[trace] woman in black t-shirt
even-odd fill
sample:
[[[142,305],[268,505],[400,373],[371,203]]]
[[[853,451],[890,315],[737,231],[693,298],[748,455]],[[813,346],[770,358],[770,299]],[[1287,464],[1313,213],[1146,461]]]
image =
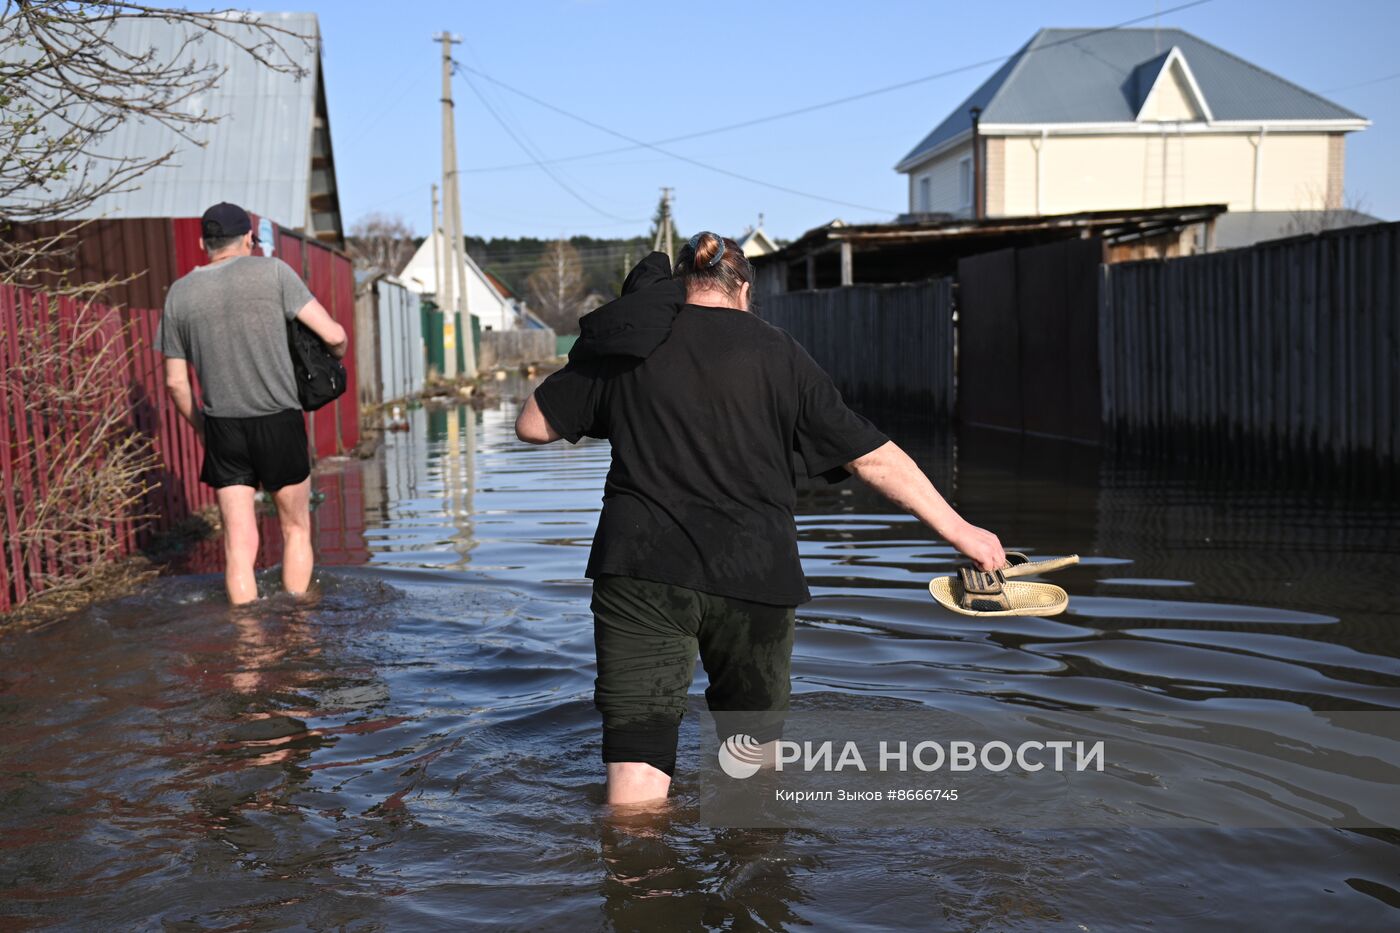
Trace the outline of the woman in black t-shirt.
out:
[[[810,599],[797,553],[794,475],[800,463],[810,477],[836,482],[854,473],[937,532],[984,570],[1002,566],[1006,557],[996,536],[961,519],[902,449],[844,404],[832,381],[791,336],[748,313],[753,270],[736,242],[703,232],[683,248],[672,281],[666,259],[653,253],[628,279],[634,291],[594,314],[568,366],[543,381],[523,407],[516,424],[518,437],[533,444],[593,437],[610,439],[613,457],[587,573],[594,582],[595,641],[599,660],[594,700],[604,719],[603,751],[610,804],[639,803],[666,798],[675,762],[676,742],[698,651],[710,680],[706,696],[710,710],[756,712],[740,729],[763,744],[778,737],[787,704],[795,606]],[[657,271],[648,284],[642,275],[649,261]]]

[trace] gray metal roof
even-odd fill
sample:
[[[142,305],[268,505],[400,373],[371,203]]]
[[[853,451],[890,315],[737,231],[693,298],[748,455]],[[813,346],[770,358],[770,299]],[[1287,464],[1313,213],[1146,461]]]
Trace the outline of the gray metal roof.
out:
[[[83,153],[99,167],[103,159],[136,155],[152,157],[176,148],[173,159],[134,180],[127,190],[106,195],[72,217],[187,217],[200,215],[210,204],[227,200],[293,229],[306,226],[310,191],[315,90],[319,75],[319,28],[315,13],[258,13],[254,16],[317,39],[311,47],[295,39],[284,44],[289,54],[306,73],[304,77],[272,71],[229,42],[205,34],[178,61],[210,62],[227,69],[214,90],[188,102],[189,107],[219,118],[216,124],[195,127],[191,135],[207,144],[202,147],[187,142],[173,132],[150,121],[130,118]],[[191,27],[150,18],[118,18],[112,27],[111,40],[124,50],[175,49],[194,32]],[[252,32],[252,28],[231,22],[227,30]],[[0,50],[3,56],[26,54],[21,50]]]
[[[1083,29],[1042,29],[901,160],[901,168],[971,128],[970,107],[982,106],[981,122],[990,124],[1123,123],[1135,121],[1142,102],[1173,47],[1179,48],[1216,121],[1363,120],[1357,114],[1181,30],[1143,28],[1099,31]]]
[[[1350,208],[1324,211],[1297,211],[1229,212],[1218,217],[1215,222],[1214,247],[1219,250],[1248,246],[1258,242],[1347,227],[1382,223],[1382,219]]]

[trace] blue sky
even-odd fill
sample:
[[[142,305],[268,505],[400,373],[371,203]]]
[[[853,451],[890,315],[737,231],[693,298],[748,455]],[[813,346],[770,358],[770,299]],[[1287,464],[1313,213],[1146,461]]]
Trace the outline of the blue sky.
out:
[[[507,3],[342,0],[298,1],[294,7],[318,12],[325,43],[325,69],[342,209],[347,225],[371,211],[402,215],[420,234],[428,229],[429,184],[439,177],[439,55],[431,37],[444,28],[464,36],[456,54],[464,63],[556,106],[628,136],[651,141],[788,110],[1012,53],[1041,26],[1090,27],[1110,25],[1177,5],[1172,0],[932,2],[635,3],[618,0],[517,0]],[[474,235],[617,236],[645,233],[661,186],[675,187],[675,214],[683,232],[706,227],[735,233],[764,213],[769,233],[790,238],[831,219],[882,220],[905,207],[906,183],[891,167],[994,68],[990,66],[809,114],[670,145],[675,153],[725,170],[848,204],[837,204],[766,188],[640,148],[554,166],[573,195],[535,166],[496,168],[532,162],[460,77],[454,81],[465,229]],[[1347,198],[1385,219],[1400,218],[1400,76],[1399,60],[1400,4],[1383,0],[1216,0],[1161,18],[1365,115],[1374,125],[1347,138]],[[547,160],[618,147],[623,142],[478,79],[477,86],[518,135]]]

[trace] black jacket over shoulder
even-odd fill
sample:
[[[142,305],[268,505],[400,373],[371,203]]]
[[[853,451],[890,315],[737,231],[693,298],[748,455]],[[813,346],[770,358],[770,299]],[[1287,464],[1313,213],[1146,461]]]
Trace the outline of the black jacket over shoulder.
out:
[[[687,304],[665,254],[653,253],[631,272],[620,298],[584,317],[569,363],[538,386],[534,396],[545,419],[564,439],[607,438],[613,451],[586,575],[627,575],[759,603],[794,606],[810,598],[799,557],[794,516],[797,472],[833,481],[849,475],[843,466],[887,442],[883,433],[845,406],[831,379],[789,334],[740,309]]]
[[[685,287],[678,279],[673,278],[670,259],[665,253],[653,252],[632,269],[623,285],[621,297],[580,318],[580,336],[569,353],[570,363],[579,363],[604,357],[646,358],[669,337],[674,320],[685,300]]]

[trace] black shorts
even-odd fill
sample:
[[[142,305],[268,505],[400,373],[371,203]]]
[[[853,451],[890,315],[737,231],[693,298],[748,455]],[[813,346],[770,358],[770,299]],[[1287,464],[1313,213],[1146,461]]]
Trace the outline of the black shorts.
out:
[[[204,417],[204,456],[200,480],[216,489],[234,485],[260,486],[268,492],[299,483],[310,475],[310,463],[304,417],[302,410],[286,410],[269,415],[240,418]]]

